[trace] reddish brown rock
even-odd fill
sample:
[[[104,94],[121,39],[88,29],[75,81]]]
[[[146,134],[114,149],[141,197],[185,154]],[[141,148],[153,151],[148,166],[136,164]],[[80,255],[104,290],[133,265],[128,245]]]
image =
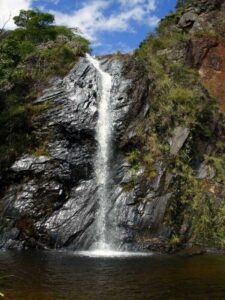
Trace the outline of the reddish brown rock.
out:
[[[201,67],[203,61],[207,55],[210,49],[217,46],[218,44],[217,40],[213,38],[203,37],[201,38],[194,38],[190,41],[187,53],[187,60],[190,66],[191,65],[193,67]]]
[[[225,23],[224,19],[225,9],[225,0],[193,0],[192,4],[195,7],[201,8],[197,19],[192,28],[192,37],[188,46],[186,60],[188,65],[199,70],[199,74],[203,84],[212,96],[218,99],[219,106],[221,111],[225,112]]]
[[[190,66],[194,67],[199,69],[199,73],[203,83],[210,93],[210,94],[218,99],[219,104],[221,111],[225,112],[225,45],[221,42],[215,38],[203,37],[199,38],[195,37],[190,41],[187,53],[187,61]]]
[[[219,44],[219,45],[210,49],[204,59],[203,58],[202,64],[199,70],[199,73],[201,77],[204,84],[212,95],[218,99],[221,111],[225,112],[225,45],[221,44]]]

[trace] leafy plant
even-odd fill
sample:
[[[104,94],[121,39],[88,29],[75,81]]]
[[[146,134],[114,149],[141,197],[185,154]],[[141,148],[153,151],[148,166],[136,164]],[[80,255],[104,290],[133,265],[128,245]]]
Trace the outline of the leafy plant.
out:
[[[177,247],[181,243],[187,242],[181,234],[181,228],[187,228],[188,238],[191,243],[212,246],[225,247],[225,228],[224,191],[225,173],[224,156],[225,144],[221,142],[224,137],[224,115],[217,120],[221,130],[217,133],[211,124],[215,124],[215,116],[219,116],[216,100],[209,95],[200,83],[197,70],[191,68],[187,65],[182,57],[182,49],[186,49],[187,43],[193,36],[178,28],[177,24],[184,11],[184,7],[192,1],[181,1],[177,2],[178,10],[162,20],[155,34],[149,34],[136,51],[135,56],[142,61],[147,71],[154,79],[151,88],[151,94],[149,100],[150,112],[142,128],[150,128],[147,134],[137,129],[139,155],[135,157],[135,162],[145,166],[146,170],[143,175],[147,178],[158,175],[154,168],[155,162],[162,161],[171,179],[167,188],[173,195],[167,213],[165,223],[173,229],[170,242],[173,247]],[[171,157],[169,141],[176,127],[190,128],[190,134],[188,139],[176,156]],[[216,171],[205,178],[198,178],[198,167],[202,161]],[[209,156],[204,156],[205,143],[214,145]],[[135,146],[133,146],[131,159],[134,160]],[[194,35],[203,34],[199,32]]]
[[[55,76],[64,76],[77,61],[79,57],[89,51],[89,42],[85,39],[77,35],[70,29],[66,27],[54,25],[54,15],[47,13],[36,10],[21,10],[19,14],[14,20],[18,28],[13,31],[8,32],[0,41],[0,138],[1,142],[0,149],[0,172],[14,160],[18,156],[24,152],[36,147],[32,133],[34,119],[44,110],[48,108],[48,103],[34,106],[32,103],[42,90],[47,87],[50,79]]]

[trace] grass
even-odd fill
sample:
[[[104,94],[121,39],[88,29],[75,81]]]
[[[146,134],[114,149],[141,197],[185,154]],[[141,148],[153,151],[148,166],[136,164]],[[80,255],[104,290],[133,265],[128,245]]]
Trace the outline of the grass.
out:
[[[146,179],[153,178],[158,175],[154,166],[156,161],[161,161],[169,174],[173,175],[168,190],[173,193],[169,208],[164,222],[172,229],[170,243],[175,247],[184,242],[179,230],[183,225],[189,228],[189,239],[194,244],[220,247],[225,248],[225,173],[224,158],[225,144],[221,142],[224,136],[224,116],[219,117],[220,134],[216,135],[213,128],[210,124],[215,124],[214,118],[219,114],[216,102],[202,86],[198,76],[197,70],[190,68],[180,57],[176,58],[176,49],[185,49],[189,41],[194,36],[178,29],[176,25],[185,8],[180,6],[177,12],[164,19],[160,24],[155,34],[150,34],[141,44],[134,54],[142,62],[150,76],[154,78],[149,100],[150,112],[144,123],[149,130],[147,134],[137,127],[137,136],[138,152],[133,148],[128,156],[130,161],[141,166],[145,166],[146,170],[143,175]],[[191,133],[185,145],[175,157],[170,157],[170,147],[168,142],[174,130],[178,126],[190,128]],[[204,161],[217,171],[215,177],[210,179],[199,179],[196,175],[196,162]],[[199,31],[195,36],[200,36],[204,35],[217,38],[213,30],[206,28],[203,32]],[[212,145],[212,155],[205,157],[203,149],[206,142]]]

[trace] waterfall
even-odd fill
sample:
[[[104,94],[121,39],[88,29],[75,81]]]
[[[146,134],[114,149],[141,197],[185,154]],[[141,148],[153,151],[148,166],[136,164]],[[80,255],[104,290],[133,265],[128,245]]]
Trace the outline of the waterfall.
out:
[[[96,248],[100,250],[110,250],[110,244],[107,240],[106,219],[107,212],[108,208],[108,196],[109,192],[108,188],[109,176],[109,163],[111,143],[112,131],[112,115],[111,110],[110,99],[112,84],[112,79],[111,75],[103,71],[98,60],[87,54],[86,56],[89,61],[95,68],[101,76],[101,95],[98,110],[99,113],[98,118],[96,133],[96,138],[98,143],[98,147],[97,152],[95,163],[95,170],[98,188],[99,209],[99,213],[97,219],[97,229],[99,236],[99,240]]]
[[[86,54],[86,58],[97,71],[100,76],[101,82],[101,89],[100,98],[98,106],[98,119],[96,131],[96,139],[98,143],[98,147],[95,162],[95,171],[98,189],[99,209],[96,221],[97,223],[97,233],[98,239],[96,245],[93,246],[91,251],[80,251],[76,252],[76,255],[95,257],[124,257],[150,255],[142,252],[134,252],[118,251],[118,249],[114,249],[114,242],[110,236],[108,236],[107,223],[107,215],[110,207],[109,198],[110,191],[109,184],[110,169],[109,163],[111,154],[112,138],[113,131],[112,124],[111,96],[112,84],[112,76],[108,73],[103,71],[99,61],[88,54]]]

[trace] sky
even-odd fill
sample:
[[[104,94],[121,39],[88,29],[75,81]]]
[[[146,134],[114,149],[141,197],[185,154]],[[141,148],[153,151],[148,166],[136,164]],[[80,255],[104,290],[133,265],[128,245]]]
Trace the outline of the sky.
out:
[[[12,17],[19,14],[20,9],[27,9],[38,8],[41,10],[50,12],[54,14],[56,24],[61,25],[65,25],[72,28],[77,27],[81,30],[82,34],[91,41],[91,46],[94,54],[102,54],[111,53],[116,51],[129,52],[138,47],[141,41],[146,37],[148,33],[154,31],[160,19],[174,9],[176,0],[0,0],[0,28],[7,22],[6,27],[10,29],[15,28]]]

